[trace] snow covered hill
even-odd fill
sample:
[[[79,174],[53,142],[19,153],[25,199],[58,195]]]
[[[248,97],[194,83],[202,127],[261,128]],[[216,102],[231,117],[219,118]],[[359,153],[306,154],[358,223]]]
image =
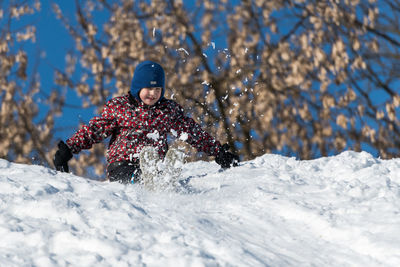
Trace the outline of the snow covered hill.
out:
[[[137,185],[127,185],[89,180],[69,174],[58,173],[45,167],[15,164],[0,159],[0,266],[235,266],[400,266],[400,159],[386,160],[377,159],[366,153],[345,152],[337,156],[308,161],[301,161],[276,155],[265,155],[224,172],[219,172],[216,163],[199,162],[186,164],[184,168],[182,187],[179,192],[149,192]]]

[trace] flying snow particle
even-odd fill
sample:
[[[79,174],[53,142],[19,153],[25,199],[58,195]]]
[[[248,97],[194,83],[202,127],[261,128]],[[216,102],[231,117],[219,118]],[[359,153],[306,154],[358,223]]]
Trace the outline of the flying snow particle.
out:
[[[155,141],[159,140],[160,135],[158,131],[157,130],[151,133],[149,133],[145,136],[147,136],[147,138],[152,139]]]
[[[180,49],[177,49],[177,51],[182,51],[188,55],[189,55],[189,53],[186,49],[182,48],[178,48]]]
[[[180,137],[178,138],[182,141],[186,141],[188,138],[189,137],[187,133],[182,133]]]
[[[179,136],[178,135],[177,131],[176,131],[173,129],[171,129],[171,134],[175,137]]]

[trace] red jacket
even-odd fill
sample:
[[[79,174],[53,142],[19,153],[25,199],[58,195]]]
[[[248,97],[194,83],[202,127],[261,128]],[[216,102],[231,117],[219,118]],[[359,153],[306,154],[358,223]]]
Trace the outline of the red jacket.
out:
[[[129,94],[111,99],[104,107],[100,117],[95,117],[89,121],[89,125],[83,125],[67,142],[73,153],[78,153],[83,149],[90,149],[94,143],[99,143],[111,135],[111,138],[106,156],[108,163],[119,161],[137,162],[139,153],[144,146],[152,146],[157,148],[162,159],[168,150],[167,139],[167,134],[171,134],[184,140],[194,147],[199,151],[207,153],[210,156],[215,156],[220,152],[221,144],[205,131],[192,119],[184,115],[182,107],[174,101],[163,98],[159,102],[152,106],[148,106],[137,100]]]

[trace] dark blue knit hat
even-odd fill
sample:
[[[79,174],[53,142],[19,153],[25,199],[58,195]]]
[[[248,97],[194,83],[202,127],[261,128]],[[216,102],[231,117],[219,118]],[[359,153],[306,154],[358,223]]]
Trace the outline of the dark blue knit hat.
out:
[[[130,91],[133,96],[140,101],[139,93],[142,88],[161,87],[162,89],[160,100],[164,97],[165,78],[165,74],[163,69],[161,65],[155,62],[147,60],[142,62],[138,64],[134,72]]]

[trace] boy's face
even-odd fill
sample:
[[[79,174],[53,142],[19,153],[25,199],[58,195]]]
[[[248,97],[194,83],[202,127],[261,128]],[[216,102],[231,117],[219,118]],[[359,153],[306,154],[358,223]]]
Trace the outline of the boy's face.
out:
[[[139,96],[143,103],[147,105],[153,105],[160,99],[162,91],[162,88],[160,87],[153,87],[151,88],[142,88],[139,93]]]

